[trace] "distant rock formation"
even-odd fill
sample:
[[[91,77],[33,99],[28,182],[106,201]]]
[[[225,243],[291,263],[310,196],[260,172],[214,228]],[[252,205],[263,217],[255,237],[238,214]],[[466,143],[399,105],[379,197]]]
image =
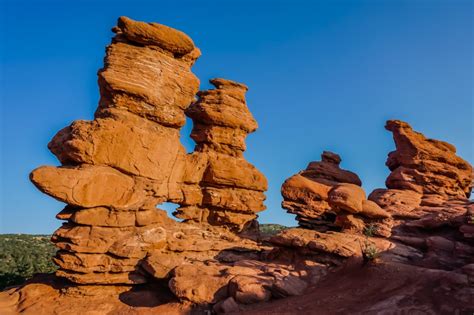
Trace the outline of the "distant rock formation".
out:
[[[456,148],[452,145],[443,141],[428,139],[422,134],[413,130],[409,124],[398,120],[388,120],[385,128],[393,133],[393,137],[397,149],[389,154],[386,164],[392,172],[386,181],[386,186],[391,189],[411,190],[425,195],[430,194],[438,195],[444,198],[469,198],[472,188],[473,169],[469,163],[456,155]]]
[[[308,173],[310,167],[286,180],[282,187],[283,205],[289,212],[297,214],[296,218],[302,228],[289,228],[270,239],[273,243],[286,249],[286,254],[297,252],[299,257],[310,257],[330,267],[346,264],[350,258],[365,256],[377,257],[386,263],[402,265],[423,277],[444,279],[437,289],[458,305],[467,303],[472,297],[469,287],[474,275],[474,203],[468,199],[472,186],[472,165],[456,156],[454,146],[441,141],[428,139],[413,130],[406,122],[388,120],[386,128],[394,133],[396,150],[390,153],[386,164],[392,171],[386,182],[388,189],[376,189],[366,198],[359,179],[347,181],[347,177],[338,176],[339,183],[335,182],[334,175],[329,182],[327,172],[341,174],[340,170],[334,167],[341,161],[338,156],[332,159],[333,164],[328,163],[327,152],[323,153],[323,162],[316,162],[319,168],[317,172]],[[413,310],[410,304],[396,303],[397,310]],[[411,280],[406,284],[414,289],[415,285]],[[463,309],[454,307],[451,311]],[[410,277],[406,273],[400,277]]]
[[[370,228],[373,235],[390,236],[391,223],[391,215],[382,209],[375,203],[367,199],[364,191],[361,187],[361,181],[355,173],[341,169],[339,165],[341,161],[340,156],[334,153],[325,151],[321,156],[322,160],[310,163],[306,169],[289,178],[283,183],[281,191],[284,199],[282,205],[289,213],[296,214],[296,219],[300,226],[323,232],[330,231],[343,231],[362,234]]]
[[[415,248],[423,253],[418,259],[418,264],[433,268],[453,269],[468,266],[474,263],[474,204],[468,199],[472,190],[473,170],[470,164],[455,154],[456,150],[454,146],[445,142],[426,138],[423,134],[415,131],[405,122],[397,120],[389,120],[385,128],[393,133],[396,150],[389,153],[386,164],[392,172],[386,180],[387,189],[376,189],[367,197],[386,211],[391,214],[394,219],[394,226],[392,239]]]

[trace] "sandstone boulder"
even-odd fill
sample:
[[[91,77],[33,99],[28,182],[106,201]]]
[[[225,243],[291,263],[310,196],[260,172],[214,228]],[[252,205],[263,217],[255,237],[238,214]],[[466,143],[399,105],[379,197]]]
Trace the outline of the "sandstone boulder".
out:
[[[292,214],[296,214],[296,219],[301,226],[318,229],[318,230],[330,228],[334,221],[334,212],[328,202],[328,195],[330,190],[339,183],[348,183],[361,186],[361,182],[357,175],[349,171],[344,170],[339,167],[341,159],[337,154],[325,151],[321,156],[322,161],[309,163],[307,169],[296,174],[286,180],[283,184],[281,190],[283,198],[282,207]]]
[[[338,209],[346,211],[352,213],[357,213],[362,211],[362,203],[366,198],[364,190],[359,186],[352,184],[339,184],[331,189],[328,195],[328,201],[330,206],[334,209]]]

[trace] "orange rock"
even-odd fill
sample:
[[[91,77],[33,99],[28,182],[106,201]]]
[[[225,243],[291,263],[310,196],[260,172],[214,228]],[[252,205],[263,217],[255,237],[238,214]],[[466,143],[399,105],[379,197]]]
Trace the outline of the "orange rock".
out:
[[[376,203],[370,200],[363,200],[362,203],[362,210],[360,214],[369,218],[380,219],[390,218],[391,216],[389,213],[384,210]]]
[[[125,172],[125,173],[153,179],[162,182],[167,181],[175,167],[183,167],[175,164],[179,155],[184,156],[185,150],[179,141],[179,130],[171,128],[167,128],[126,112],[114,110],[110,112],[113,116],[98,118],[90,122],[82,121],[76,121],[69,127],[62,130],[54,137],[49,146],[52,152],[64,163],[74,162],[101,165],[107,165]]]
[[[267,181],[264,175],[248,162],[242,158],[236,158],[222,154],[213,154],[209,156],[209,165],[205,173],[204,172],[203,182],[207,184],[250,189],[250,190],[265,191],[267,188]]]
[[[194,48],[194,44],[190,37],[188,37],[185,33],[161,24],[155,23],[148,23],[136,21],[122,15],[118,20],[117,26],[121,33],[129,40],[133,42],[145,45],[156,45],[177,55],[184,55],[190,53]]]
[[[417,217],[413,210],[417,208],[421,202],[421,196],[420,194],[410,190],[382,189],[375,189],[368,197],[368,199],[375,202],[383,209],[395,217],[399,216],[408,217],[412,216]]]
[[[330,254],[339,259],[354,256],[362,256],[362,251],[361,244],[363,244],[367,236],[365,236],[354,234],[334,232],[321,233],[316,231],[298,228],[292,228],[283,231],[271,238],[271,242],[284,246],[308,250],[316,252]],[[379,251],[384,251],[392,247],[391,242],[383,239],[370,238],[370,240]]]
[[[82,284],[142,284],[147,282],[145,277],[138,273],[133,272],[113,273],[80,273],[72,272],[65,270],[61,269],[55,272],[57,276],[66,278],[75,283]]]
[[[365,224],[363,220],[354,216],[355,215],[345,214],[341,214],[336,217],[335,225],[336,223],[336,225],[341,227],[344,231],[344,232],[348,231],[356,233],[363,233],[365,228]]]
[[[281,189],[283,197],[290,200],[299,200],[307,204],[314,200],[328,200],[328,194],[331,188],[331,186],[319,182],[315,180],[312,180],[299,174],[296,174],[285,181]]]
[[[40,167],[32,172],[30,176],[31,181],[43,192],[59,200],[75,206],[91,208],[91,207],[106,206],[121,208],[129,208],[138,206],[143,203],[145,196],[143,192],[135,190],[135,182],[132,177],[126,175],[110,167],[98,166],[84,165],[80,167],[63,167],[59,168],[47,166]]]
[[[226,267],[210,265],[182,265],[174,269],[174,274],[169,283],[169,286],[172,292],[178,297],[197,304],[206,303],[215,303],[222,300],[228,296],[227,289],[230,276],[225,274]]]
[[[99,71],[99,84],[101,92],[101,97],[97,114],[101,114],[102,110],[109,108],[124,109],[166,126],[175,127],[181,127],[185,123],[184,109],[190,105],[199,87],[199,81],[195,75],[190,72],[190,65],[184,61],[178,60],[147,47],[140,47],[123,43],[112,43],[107,49],[107,54],[105,67]],[[177,93],[178,88],[181,92]]]
[[[198,303],[213,303],[227,296],[226,286],[233,274],[221,275],[230,267],[219,262],[232,263],[243,259],[258,258],[263,249],[255,240],[256,214],[265,209],[266,177],[243,157],[246,136],[257,129],[257,123],[250,112],[245,101],[246,86],[226,79],[211,79],[215,89],[198,93],[199,81],[189,68],[201,54],[190,38],[182,32],[154,23],[144,23],[121,17],[114,31],[116,35],[107,49],[103,69],[99,70],[100,103],[92,121],[76,121],[56,134],[48,146],[64,166],[38,168],[31,173],[31,180],[40,190],[68,204],[56,217],[67,222],[57,229],[51,239],[59,250],[53,261],[60,267],[55,275],[76,284],[87,284],[89,288],[110,285],[125,287],[171,277],[170,284],[177,298]],[[180,140],[180,128],[184,124],[186,114],[194,120],[194,128],[191,136],[197,144],[194,152],[187,154]],[[174,221],[156,207],[165,202],[173,202],[179,205],[175,215],[184,218],[183,222]],[[125,313],[134,309],[111,305],[110,311]],[[69,284],[67,291],[72,293],[79,286]],[[112,295],[116,300],[122,292],[114,291]],[[234,233],[244,231],[246,239]],[[61,313],[61,307],[54,306],[54,312]],[[185,271],[186,264],[190,264],[191,272]],[[239,266],[235,271],[248,272]],[[79,295],[87,291],[76,290]]]
[[[366,198],[364,190],[359,186],[353,184],[343,183],[336,186],[332,188],[328,195],[328,200],[329,204],[333,209],[337,209],[344,210],[351,213],[358,213],[362,211],[362,203]]]
[[[268,289],[272,286],[273,282],[273,278],[268,276],[244,275],[238,275],[232,279],[229,283],[229,294],[238,302],[244,304],[250,304],[267,301],[271,298],[271,293]]]
[[[187,109],[186,114],[195,121],[208,125],[213,125],[245,130],[248,133],[255,131],[258,127],[257,123],[248,109],[244,97],[247,87],[239,83],[228,80],[220,79],[214,79],[209,81],[217,88],[198,92],[199,100]]]
[[[264,204],[265,196],[263,192],[238,188],[225,188],[205,187],[203,190],[203,198],[202,203],[204,206],[220,208],[237,212],[257,212],[265,210],[266,208]]]
[[[339,167],[341,159],[337,154],[328,151],[324,151],[321,156],[321,162],[311,162],[306,169],[287,179],[282,185],[281,192],[284,199],[282,205],[289,213],[296,214],[296,219],[301,226],[319,230],[326,230],[334,228],[335,211],[331,207],[328,202],[328,195],[330,190],[339,183],[349,183],[361,186],[361,182],[357,175],[349,171],[344,170]]]
[[[473,182],[473,170],[471,165],[456,155],[456,150],[454,146],[445,142],[426,138],[424,135],[413,130],[407,123],[397,120],[389,120],[386,125],[386,129],[392,132],[397,149],[389,154],[386,164],[392,172],[386,181],[387,187],[393,189],[406,189],[426,194],[436,194],[446,196],[467,198],[470,194]]]
[[[118,227],[135,226],[135,213],[131,211],[117,211],[111,210],[105,207],[97,207],[95,208],[91,208],[78,210],[73,213],[69,219],[73,222],[83,225],[107,226],[112,227]]]
[[[138,258],[133,258],[123,259],[109,255],[84,253],[72,253],[59,250],[54,258],[54,262],[61,268],[65,270],[69,270],[77,272],[86,273],[109,272],[117,273],[130,272],[136,270],[139,260]]]

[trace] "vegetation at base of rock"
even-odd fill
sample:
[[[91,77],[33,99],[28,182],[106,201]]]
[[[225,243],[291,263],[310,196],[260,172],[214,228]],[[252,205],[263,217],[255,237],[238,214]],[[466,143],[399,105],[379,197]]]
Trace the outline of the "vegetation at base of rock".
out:
[[[274,235],[278,234],[279,232],[289,228],[289,227],[277,224],[260,224],[259,229],[262,234],[271,236]]]
[[[6,287],[19,284],[30,278],[36,273],[50,273],[55,271],[56,267],[50,258],[55,254],[56,250],[54,246],[50,241],[50,235],[44,235],[10,234],[4,234],[0,236],[0,291]]]
[[[369,237],[373,237],[375,233],[376,235],[377,230],[377,226],[373,225],[374,224],[369,224],[369,225],[365,227],[363,232],[365,236]]]
[[[379,257],[380,253],[380,252],[374,243],[367,241],[364,244],[363,248],[362,246],[362,254],[364,261],[368,262],[370,261],[374,261]]]

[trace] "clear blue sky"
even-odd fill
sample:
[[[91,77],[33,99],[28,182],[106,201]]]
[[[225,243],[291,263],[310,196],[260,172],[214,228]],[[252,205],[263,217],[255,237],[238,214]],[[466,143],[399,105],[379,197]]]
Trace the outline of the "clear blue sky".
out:
[[[121,14],[135,19],[162,23],[182,30],[191,36],[203,53],[193,69],[201,80],[201,89],[207,89],[209,78],[222,77],[246,83],[249,87],[248,104],[261,127],[248,137],[246,157],[266,175],[270,183],[266,203],[268,210],[262,213],[259,221],[295,225],[293,217],[280,208],[280,186],[284,179],[304,168],[310,160],[318,160],[322,150],[336,151],[343,157],[342,166],[359,174],[367,191],[383,186],[388,171],[384,165],[387,153],[394,148],[391,134],[383,129],[385,119],[404,119],[428,136],[445,140],[456,145],[461,156],[473,163],[473,1],[438,1],[289,1],[147,1],[15,1],[0,1],[1,21],[1,211],[0,232],[51,233],[61,224],[54,217],[63,205],[36,190],[28,179],[29,172],[42,164],[57,165],[57,160],[47,149],[47,143],[57,131],[77,119],[91,119],[99,97],[95,74],[102,65],[104,49],[113,34],[109,31]],[[184,137],[183,141],[190,151],[193,146],[192,140]],[[191,130],[188,123],[182,132],[186,137]]]

